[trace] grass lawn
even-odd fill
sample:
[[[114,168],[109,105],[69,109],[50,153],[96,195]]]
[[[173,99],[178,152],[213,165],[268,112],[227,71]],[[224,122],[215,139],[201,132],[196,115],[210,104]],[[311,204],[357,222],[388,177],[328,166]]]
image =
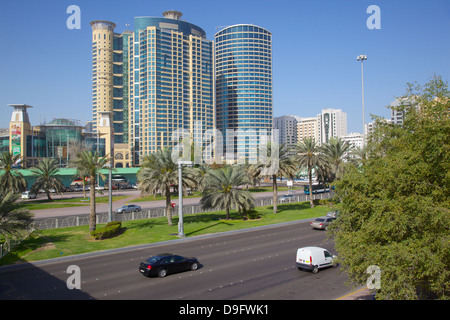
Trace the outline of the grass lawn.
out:
[[[177,239],[178,227],[178,217],[173,217],[173,227],[168,226],[166,217],[122,222],[123,232],[119,235],[110,239],[96,241],[90,239],[89,226],[85,226],[35,231],[31,236],[16,247],[10,253],[0,260],[0,265],[4,265],[42,260],[85,253],[163,241]],[[223,232],[304,219],[326,215],[330,208],[326,206],[317,206],[311,210],[308,201],[299,203],[278,204],[278,213],[274,214],[272,206],[261,207],[257,208],[259,219],[245,221],[235,213],[231,215],[231,220],[224,220],[226,212],[210,212],[184,216],[184,232],[187,237]],[[97,225],[98,229],[103,225]]]

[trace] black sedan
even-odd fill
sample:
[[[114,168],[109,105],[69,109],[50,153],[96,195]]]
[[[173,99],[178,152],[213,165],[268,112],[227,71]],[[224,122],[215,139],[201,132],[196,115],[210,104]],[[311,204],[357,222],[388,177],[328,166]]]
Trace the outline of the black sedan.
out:
[[[197,270],[199,266],[199,262],[197,258],[193,257],[188,258],[168,253],[163,254],[159,254],[151,257],[144,261],[140,263],[139,272],[146,276],[154,276],[165,277],[167,274],[180,272],[190,270]]]

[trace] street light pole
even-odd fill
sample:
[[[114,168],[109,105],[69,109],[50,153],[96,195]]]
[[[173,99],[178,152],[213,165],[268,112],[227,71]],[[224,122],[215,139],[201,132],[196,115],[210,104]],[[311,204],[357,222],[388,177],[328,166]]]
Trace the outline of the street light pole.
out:
[[[110,161],[109,165],[108,180],[108,222],[112,222],[112,164]]]
[[[178,187],[179,195],[179,209],[178,207],[179,213],[179,221],[178,225],[179,237],[185,237],[184,231],[183,212],[183,203],[182,182],[182,166],[184,165],[188,166],[192,166],[193,162],[192,161],[188,161],[178,160],[178,165],[179,183]]]
[[[361,61],[361,69],[362,87],[362,107],[363,125],[363,130],[362,134],[363,138],[363,143],[362,141],[363,148],[365,145],[365,120],[364,101],[364,86],[363,67],[363,61],[368,59],[366,55],[360,55],[358,56],[357,57],[357,61]]]

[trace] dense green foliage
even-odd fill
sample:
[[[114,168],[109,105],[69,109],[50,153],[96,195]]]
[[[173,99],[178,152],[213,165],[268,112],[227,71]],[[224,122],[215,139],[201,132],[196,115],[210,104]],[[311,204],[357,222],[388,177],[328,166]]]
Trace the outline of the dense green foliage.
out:
[[[14,169],[15,165],[17,165],[21,160],[20,155],[13,155],[9,152],[4,152],[0,154],[0,169],[4,171],[2,173],[0,176],[0,191],[3,195],[11,191],[16,193],[25,191],[26,187],[26,181],[25,179],[18,169]]]
[[[91,236],[96,240],[101,240],[110,238],[118,234],[121,229],[122,223],[118,221],[114,221],[107,223],[105,226],[98,229],[90,232]]]
[[[12,238],[17,238],[24,235],[32,230],[33,220],[33,215],[28,209],[24,208],[19,208],[16,202],[20,196],[20,194],[12,192],[9,192],[5,194],[0,193],[0,234],[8,241]]]
[[[241,167],[237,166],[228,166],[226,167],[209,171],[206,176],[206,186],[203,191],[203,196],[200,203],[204,209],[211,209],[226,210],[226,219],[230,220],[230,210],[234,209],[246,212],[250,210],[254,207],[254,198],[250,191],[239,188],[247,183],[247,177]]]
[[[449,298],[449,279],[450,251],[449,238],[450,216],[449,206],[450,184],[450,117],[450,97],[447,85],[438,76],[422,87],[410,85],[401,105],[397,109],[404,112],[404,125],[394,125],[378,120],[375,132],[371,136],[367,149],[368,157],[360,167],[349,166],[346,173],[336,183],[336,192],[341,201],[338,207],[341,211],[341,215],[331,229],[336,241],[336,246],[343,267],[353,281],[359,284],[365,284],[370,275],[366,272],[369,266],[376,265],[381,269],[380,287],[377,291],[377,297],[383,299],[408,299]]]

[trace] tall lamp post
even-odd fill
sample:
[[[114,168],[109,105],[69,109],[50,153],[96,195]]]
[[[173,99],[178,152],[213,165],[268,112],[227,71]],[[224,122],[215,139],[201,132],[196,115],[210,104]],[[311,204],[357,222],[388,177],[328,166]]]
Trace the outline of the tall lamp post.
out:
[[[363,148],[365,145],[365,120],[364,115],[365,117],[364,104],[364,85],[363,68],[363,64],[364,60],[367,60],[367,56],[365,55],[361,55],[357,56],[357,61],[361,61],[361,69],[362,87],[362,106],[363,124],[363,130],[362,134],[363,138],[363,143],[362,141]]]
[[[182,181],[182,169],[183,165],[186,166],[191,166],[193,165],[193,161],[188,161],[178,160],[178,164],[179,182],[178,190],[179,192],[179,209],[178,207],[179,213],[179,221],[178,225],[179,237],[185,237],[184,233],[183,216],[183,202]]]
[[[112,163],[111,161],[108,165],[108,222],[112,222]]]

